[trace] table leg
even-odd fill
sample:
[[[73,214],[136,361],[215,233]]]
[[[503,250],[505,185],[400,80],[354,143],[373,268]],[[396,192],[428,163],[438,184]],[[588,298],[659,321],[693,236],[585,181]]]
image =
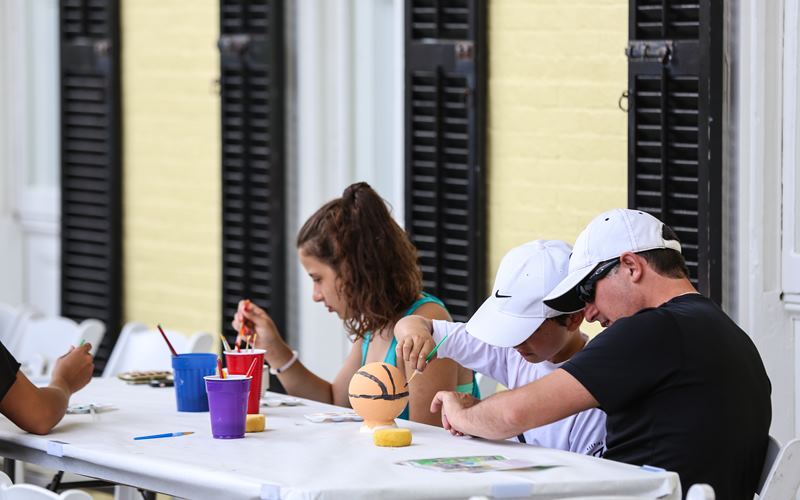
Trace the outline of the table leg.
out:
[[[63,477],[64,471],[57,471],[52,480],[45,488],[54,492],[58,492]]]
[[[141,489],[137,490],[141,493],[143,500],[156,500],[156,493],[154,492]]]
[[[15,459],[5,458],[3,460],[3,471],[11,480],[13,483],[15,480]]]

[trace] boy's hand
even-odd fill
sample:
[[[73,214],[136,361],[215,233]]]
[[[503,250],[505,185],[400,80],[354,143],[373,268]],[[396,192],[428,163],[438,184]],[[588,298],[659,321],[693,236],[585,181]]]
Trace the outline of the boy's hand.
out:
[[[423,371],[426,365],[426,358],[435,346],[431,332],[432,325],[430,321],[424,318],[416,316],[409,316],[402,319],[395,325],[394,334],[397,341],[397,345],[396,349],[397,355],[402,357],[406,362],[406,366],[413,368],[418,371]]]

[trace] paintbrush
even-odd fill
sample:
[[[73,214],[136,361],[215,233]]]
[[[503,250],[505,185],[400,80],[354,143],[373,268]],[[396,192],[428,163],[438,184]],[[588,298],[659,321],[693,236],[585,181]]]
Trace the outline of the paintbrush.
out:
[[[160,324],[158,324],[157,327],[168,347],[174,357],[178,357],[178,354],[170,342]]]
[[[446,334],[436,345],[430,353],[426,356],[425,361],[426,366],[436,353],[438,349],[442,344],[448,337]],[[415,369],[415,371],[406,383],[407,387],[417,374],[421,373],[421,371]]]
[[[226,352],[231,352],[232,349],[231,348],[225,337],[220,333],[218,334],[222,342]]]

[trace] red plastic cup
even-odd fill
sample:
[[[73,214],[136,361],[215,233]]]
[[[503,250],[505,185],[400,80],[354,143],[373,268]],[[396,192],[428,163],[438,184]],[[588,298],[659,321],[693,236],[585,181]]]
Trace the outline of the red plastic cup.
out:
[[[240,352],[230,351],[225,352],[228,374],[235,374],[246,375],[248,370],[255,358],[256,364],[252,377],[248,401],[248,414],[256,414],[260,413],[260,401],[262,393],[262,377],[263,371],[265,350],[261,349],[242,349]]]

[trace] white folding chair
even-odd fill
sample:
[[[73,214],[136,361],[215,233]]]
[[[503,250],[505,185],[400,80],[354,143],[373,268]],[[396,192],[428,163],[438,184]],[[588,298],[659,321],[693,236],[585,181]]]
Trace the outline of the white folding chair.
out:
[[[26,322],[33,316],[33,311],[25,306],[17,307],[4,303],[0,303],[0,340],[7,349],[12,352],[15,350],[21,334],[21,331]]]
[[[20,484],[14,485],[8,476],[4,473],[0,471],[0,500],[91,500],[92,498],[88,493],[77,490],[68,490],[58,494],[42,487],[29,484]]]
[[[14,347],[8,349],[21,364],[21,370],[35,383],[46,383],[52,373],[56,360],[68,351],[71,346],[77,346],[84,340],[92,344],[92,353],[95,353],[105,334],[105,324],[97,319],[87,319],[79,324],[67,318],[61,317],[43,317],[29,313],[19,327],[19,337]],[[17,462],[16,472],[18,480],[24,480],[25,468],[23,462]]]
[[[685,500],[715,500],[715,493],[713,487],[707,484],[702,483],[698,483],[691,486],[687,492]]]
[[[78,324],[69,318],[61,317],[35,317],[25,322],[22,328],[19,341],[12,353],[23,366],[23,370],[31,377],[42,377],[50,374],[58,357],[66,353],[71,346],[78,346],[83,340],[92,344],[92,354],[96,353],[105,333],[105,324],[97,319],[88,319]]]
[[[794,499],[800,489],[800,438],[793,439],[783,447],[770,435],[769,442],[760,481],[757,491],[759,500],[777,500]]]
[[[150,329],[142,323],[134,322],[128,322],[123,328],[106,365],[103,372],[103,377],[112,377],[127,371],[160,370],[171,370],[171,353],[158,330]],[[176,352],[181,353],[214,352],[214,338],[209,332],[197,332],[189,336],[173,330],[164,330]]]
[[[15,330],[18,318],[20,312],[18,308],[5,303],[0,303],[0,340],[7,348],[10,343],[10,339]]]

